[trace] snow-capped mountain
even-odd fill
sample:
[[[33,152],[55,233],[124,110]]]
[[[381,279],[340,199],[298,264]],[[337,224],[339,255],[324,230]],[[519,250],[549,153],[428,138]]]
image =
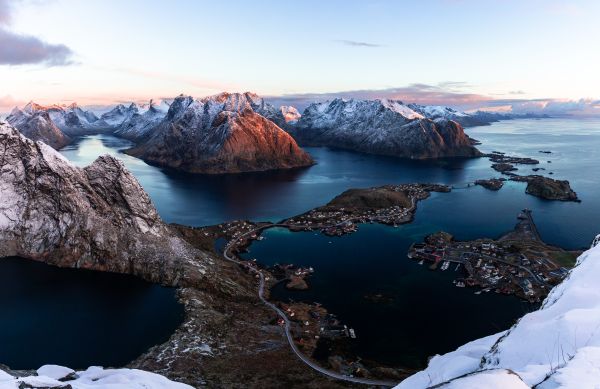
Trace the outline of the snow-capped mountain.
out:
[[[547,115],[542,115],[530,113],[526,114],[519,114],[508,112],[499,112],[483,111],[465,112],[444,106],[430,105],[408,104],[407,106],[426,117],[430,119],[437,119],[441,118],[456,121],[464,127],[469,127],[486,125],[503,120],[521,119],[528,118],[538,118],[547,117]]]
[[[310,105],[304,112],[297,123],[289,131],[301,145],[334,147],[369,153],[416,159],[446,157],[472,157],[480,154],[463,130],[460,124],[445,118],[430,119],[399,101],[383,99],[379,100],[354,100],[337,99]]]
[[[30,109],[32,107],[27,107],[23,110],[15,107],[6,120],[20,131],[25,136],[35,141],[41,141],[56,149],[63,147],[71,142],[71,139],[60,130],[52,121],[47,111]]]
[[[129,120],[132,116],[140,111],[139,106],[132,102],[128,107],[122,104],[119,104],[109,111],[104,113],[100,116],[100,120],[104,122],[107,126],[117,127],[127,120]]]
[[[42,106],[31,101],[21,110],[31,115],[38,112],[47,112],[52,122],[68,136],[75,136],[99,130],[98,129],[98,118],[94,113],[82,109],[75,103],[67,106],[61,105]]]
[[[254,111],[273,122],[283,129],[287,130],[289,126],[296,123],[301,116],[297,109],[291,106],[282,106],[278,108],[267,102],[262,97],[250,92],[245,92],[243,95],[249,103]]]
[[[295,107],[291,106],[281,106],[279,109],[286,123],[294,124],[295,123],[300,119],[301,115],[297,109]]]
[[[114,135],[137,142],[147,137],[151,132],[160,122],[165,116],[168,110],[169,105],[151,100],[145,107],[145,111],[140,113],[138,110],[129,117],[119,124]]]
[[[127,152],[147,161],[192,172],[213,173],[211,174],[279,169],[311,165],[313,161],[309,155],[299,148],[291,136],[266,117],[277,111],[273,107],[265,103],[263,99],[251,93],[223,93],[198,100],[190,96],[179,96],[172,103],[165,117],[151,132],[148,139]]]
[[[598,279],[600,272],[600,234],[595,240],[591,249],[581,255],[566,279],[552,290],[539,310],[525,315],[509,330],[471,342],[450,353],[432,358],[427,368],[403,381],[397,388],[402,389],[447,388],[491,388],[506,389],[529,388],[544,389],[571,388],[575,389],[596,388],[600,380],[600,286]]]

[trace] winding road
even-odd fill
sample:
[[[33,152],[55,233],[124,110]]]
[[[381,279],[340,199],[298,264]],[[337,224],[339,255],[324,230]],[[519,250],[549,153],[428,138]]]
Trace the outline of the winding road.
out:
[[[240,240],[250,235],[262,230],[275,227],[289,227],[285,224],[269,224],[271,225],[262,226],[244,233],[228,242],[223,252],[224,259],[242,266],[248,269],[252,272],[258,274],[260,279],[258,291],[258,296],[261,301],[283,319],[285,334],[292,350],[301,361],[316,371],[331,378],[348,382],[359,384],[371,385],[387,387],[397,386],[397,382],[393,382],[373,379],[354,377],[345,375],[323,368],[311,360],[300,351],[294,341],[291,332],[291,323],[286,314],[280,309],[264,297],[265,277],[261,271],[253,267],[242,261],[236,259],[230,252],[231,248]]]

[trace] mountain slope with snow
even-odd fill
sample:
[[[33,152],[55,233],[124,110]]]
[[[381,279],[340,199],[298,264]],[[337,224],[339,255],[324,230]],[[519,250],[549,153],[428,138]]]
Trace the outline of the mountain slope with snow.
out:
[[[399,101],[393,100],[350,100],[336,99],[328,102],[311,104],[304,112],[297,123],[289,131],[300,144],[310,146],[326,146],[353,150],[368,153],[416,159],[447,157],[471,157],[480,155],[479,151],[473,146],[470,139],[464,132],[459,123],[443,118],[432,120]]]
[[[55,125],[68,136],[72,137],[88,133],[92,133],[107,129],[94,113],[82,109],[75,103],[68,106],[60,105],[56,105],[44,106],[30,101],[21,111],[31,115],[42,112],[46,112]]]
[[[291,136],[266,117],[275,113],[275,109],[257,96],[250,93],[223,93],[199,100],[189,96],[180,96],[173,101],[166,115],[153,130],[147,139],[127,152],[150,162],[191,172],[214,174],[282,169],[313,165],[313,159],[298,146]]]
[[[20,131],[23,135],[32,140],[37,141],[41,141],[56,149],[63,147],[72,142],[71,138],[64,134],[54,123],[46,111],[25,111],[15,107],[6,120]]]
[[[540,309],[524,316],[510,330],[469,343],[450,353],[432,358],[426,369],[410,377],[398,385],[398,389],[445,388],[502,388],[511,389],[531,388],[544,389],[571,388],[575,389],[596,388],[600,380],[600,284],[598,280],[600,273],[600,236],[595,239],[592,248],[580,256],[576,267],[570,271],[568,277],[551,291]]]
[[[123,121],[117,128],[114,134],[118,136],[132,141],[137,142],[149,136],[152,131],[161,121],[166,115],[168,107],[163,104],[157,104],[151,99],[146,110],[141,113],[137,111]]]
[[[109,111],[104,113],[100,116],[100,120],[108,126],[116,128],[136,114],[139,113],[140,109],[135,103],[131,103],[128,107],[122,104],[119,104]]]

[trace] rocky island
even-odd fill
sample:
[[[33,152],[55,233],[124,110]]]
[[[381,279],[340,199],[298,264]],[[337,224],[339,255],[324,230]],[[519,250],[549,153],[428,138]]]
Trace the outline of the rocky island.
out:
[[[307,108],[298,121],[289,131],[302,146],[324,146],[345,149],[367,153],[414,159],[421,159],[451,157],[476,157],[482,155],[473,145],[471,139],[465,134],[461,125],[454,121],[445,118],[429,119],[398,100],[352,100],[337,99],[322,103],[314,103]]]
[[[309,166],[314,163],[311,157],[297,145],[293,138],[270,120],[260,114],[252,95],[224,93],[199,100],[186,96],[179,96],[172,103],[167,114],[152,131],[148,138],[126,152],[151,163],[195,173],[219,174],[294,168]]]
[[[558,180],[538,175],[531,175],[527,176],[512,176],[511,181],[527,182],[526,193],[534,196],[549,200],[568,201],[573,201],[577,202],[580,201],[576,192],[573,191],[568,180]]]
[[[487,189],[491,190],[496,191],[500,190],[503,186],[506,179],[502,178],[498,179],[494,178],[492,179],[480,179],[475,181],[475,185],[479,185]]]

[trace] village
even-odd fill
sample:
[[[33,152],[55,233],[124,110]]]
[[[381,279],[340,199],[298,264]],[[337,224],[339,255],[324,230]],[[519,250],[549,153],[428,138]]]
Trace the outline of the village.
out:
[[[451,189],[445,185],[425,184],[403,184],[399,185],[388,185],[380,187],[364,189],[351,189],[343,193],[324,206],[316,208],[306,213],[293,217],[282,222],[292,231],[319,231],[328,236],[341,236],[355,232],[358,228],[358,224],[371,223],[378,223],[396,227],[412,221],[416,207],[418,201],[428,198],[431,192],[447,192]]]
[[[557,284],[566,276],[578,253],[567,251],[548,245],[541,241],[529,210],[523,210],[518,217],[519,221],[514,230],[497,240],[483,239],[467,242],[455,241],[451,235],[443,232],[428,236],[423,243],[416,243],[411,246],[408,256],[422,265],[427,264],[431,270],[446,271],[450,269],[457,271],[461,270],[461,276],[454,280],[456,287],[477,287],[475,294],[491,292],[515,295],[531,302],[539,302],[544,298],[552,287]]]

